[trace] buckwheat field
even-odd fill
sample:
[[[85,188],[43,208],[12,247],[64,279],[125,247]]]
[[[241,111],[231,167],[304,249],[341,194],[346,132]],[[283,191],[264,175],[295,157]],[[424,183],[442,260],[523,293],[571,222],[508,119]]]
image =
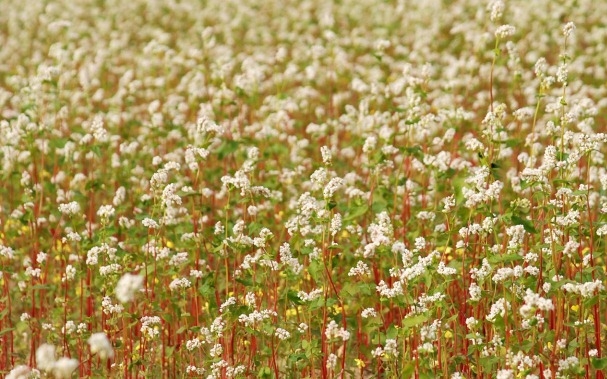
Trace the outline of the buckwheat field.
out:
[[[607,24],[607,2],[587,0],[460,0],[456,1],[306,0],[0,0],[0,375],[8,379],[43,378],[305,378],[526,379],[605,378],[607,347],[606,257],[607,253]]]

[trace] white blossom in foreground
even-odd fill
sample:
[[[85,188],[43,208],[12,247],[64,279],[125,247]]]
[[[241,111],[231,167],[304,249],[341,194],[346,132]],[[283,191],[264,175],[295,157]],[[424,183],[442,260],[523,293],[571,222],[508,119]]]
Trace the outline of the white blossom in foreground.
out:
[[[72,374],[79,364],[77,360],[72,358],[63,357],[57,360],[53,366],[52,372],[53,372],[55,379],[68,379],[72,377]]]
[[[113,358],[114,354],[114,351],[110,342],[105,333],[101,332],[99,333],[95,333],[90,336],[88,340],[92,354],[99,354],[101,359]]]
[[[135,275],[127,273],[121,277],[117,285],[115,292],[117,297],[120,302],[125,303],[130,302],[134,299],[136,292],[142,288],[144,278],[140,275]]]
[[[36,351],[36,356],[37,368],[43,371],[47,371],[48,372],[52,370],[55,363],[55,346],[47,343],[40,345]]]
[[[28,366],[22,365],[21,365],[14,368],[10,371],[6,377],[6,379],[28,379],[30,376],[31,370]]]

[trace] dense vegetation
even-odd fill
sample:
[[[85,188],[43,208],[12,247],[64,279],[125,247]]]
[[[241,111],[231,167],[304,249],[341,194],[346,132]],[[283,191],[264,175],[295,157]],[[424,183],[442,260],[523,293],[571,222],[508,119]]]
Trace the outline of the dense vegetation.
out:
[[[607,237],[606,80],[607,2],[534,0],[530,1],[231,0],[213,1],[76,0],[0,1],[0,374],[10,378],[398,378],[604,378],[607,327],[606,268]]]

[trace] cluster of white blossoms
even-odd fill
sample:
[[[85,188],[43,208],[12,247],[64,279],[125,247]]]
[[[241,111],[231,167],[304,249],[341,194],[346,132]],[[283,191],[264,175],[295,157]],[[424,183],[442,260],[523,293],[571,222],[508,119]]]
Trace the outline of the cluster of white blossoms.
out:
[[[73,373],[79,365],[78,360],[66,357],[56,358],[56,349],[54,345],[45,343],[39,346],[36,351],[36,356],[37,368],[39,371],[47,373],[56,379],[67,379],[71,378]],[[21,368],[22,371],[26,372],[24,368]]]
[[[350,332],[343,328],[344,327],[340,328],[335,321],[336,320],[331,320],[327,325],[324,333],[327,338],[327,339],[331,339],[338,338],[344,341],[346,341],[350,339]]]
[[[137,292],[142,288],[144,277],[140,275],[135,275],[127,273],[121,277],[117,284],[115,291],[117,299],[123,303],[127,303],[133,301]]]

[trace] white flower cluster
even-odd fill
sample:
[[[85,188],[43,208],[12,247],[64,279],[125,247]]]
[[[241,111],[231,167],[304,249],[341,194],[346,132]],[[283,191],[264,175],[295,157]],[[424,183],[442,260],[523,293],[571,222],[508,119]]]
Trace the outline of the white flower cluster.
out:
[[[73,373],[79,364],[78,360],[72,358],[62,357],[56,360],[55,346],[47,343],[40,345],[36,351],[36,356],[37,368],[42,371],[52,374],[55,379],[67,379],[71,378]]]
[[[376,222],[370,224],[367,230],[370,242],[365,245],[363,249],[363,256],[366,258],[372,257],[375,253],[376,249],[381,246],[389,246],[393,240],[393,228],[389,214],[386,212],[381,212],[376,217]]]
[[[528,319],[534,316],[537,310],[546,311],[553,310],[554,306],[551,299],[547,299],[542,297],[538,294],[533,292],[531,289],[527,289],[525,293],[524,300],[525,303],[519,309],[520,314],[523,318]]]
[[[491,308],[489,313],[486,317],[487,321],[492,322],[494,322],[496,318],[498,315],[502,317],[506,316],[506,311],[511,309],[511,306],[509,302],[503,298],[501,298],[494,302],[491,306]]]
[[[143,285],[144,277],[140,275],[135,275],[128,273],[122,276],[118,282],[115,290],[116,296],[121,303],[127,303],[133,301],[136,293],[140,291]]]
[[[256,310],[251,313],[247,315],[246,314],[242,314],[238,316],[238,321],[248,327],[253,327],[267,319],[273,316],[276,317],[277,313],[271,310],[263,309],[265,310],[259,311]]]
[[[601,280],[597,279],[591,282],[577,283],[567,283],[562,286],[563,290],[567,292],[576,294],[580,295],[584,298],[588,298],[594,296],[597,292],[604,291],[605,287]]]
[[[343,328],[340,328],[334,320],[331,320],[327,325],[325,331],[325,335],[329,340],[332,339],[338,338],[344,341],[346,341],[350,339],[350,332]]]
[[[169,289],[172,291],[176,291],[186,289],[190,287],[191,287],[191,283],[189,279],[188,279],[184,277],[182,278],[177,278],[172,281],[169,285]]]
[[[142,334],[145,338],[152,339],[160,335],[160,327],[161,321],[160,317],[156,316],[144,316],[140,318],[141,326],[140,330]]]
[[[390,359],[391,358],[397,358],[399,354],[398,349],[397,341],[394,339],[386,339],[383,349],[382,347],[378,347],[372,351],[373,357],[378,358]]]

